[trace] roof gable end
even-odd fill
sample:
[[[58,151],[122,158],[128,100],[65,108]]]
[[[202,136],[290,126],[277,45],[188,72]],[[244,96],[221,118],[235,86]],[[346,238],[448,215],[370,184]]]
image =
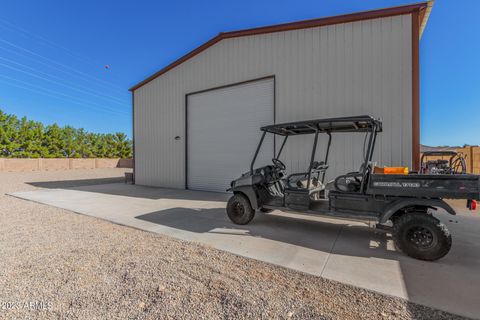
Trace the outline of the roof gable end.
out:
[[[433,1],[414,4],[368,11],[354,13],[329,17],[307,20],[269,26],[255,28],[228,32],[221,32],[216,36],[165,67],[142,81],[138,83],[129,89],[132,92],[193,57],[207,49],[223,39],[233,38],[254,35],[271,33],[294,30],[311,28],[344,23],[380,18],[398,15],[409,14],[418,11],[421,18],[419,22],[422,32],[424,28],[433,4]]]

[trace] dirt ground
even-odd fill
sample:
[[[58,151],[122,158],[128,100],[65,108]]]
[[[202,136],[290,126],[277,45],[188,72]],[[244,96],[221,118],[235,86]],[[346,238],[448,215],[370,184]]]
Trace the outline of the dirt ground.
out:
[[[0,319],[24,318],[39,319],[98,319],[113,318],[148,319],[373,319],[461,319],[456,316],[402,300],[260,262],[240,257],[207,247],[141,231],[59,209],[14,198],[4,193],[36,189],[28,182],[71,180],[67,185],[114,181],[113,177],[121,177],[126,169],[97,169],[48,172],[0,173]]]

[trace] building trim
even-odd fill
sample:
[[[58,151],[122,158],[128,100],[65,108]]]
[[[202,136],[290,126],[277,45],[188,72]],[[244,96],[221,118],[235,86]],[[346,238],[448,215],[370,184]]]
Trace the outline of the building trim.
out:
[[[423,9],[420,9],[420,13],[419,22],[420,30],[419,35],[421,39],[422,36],[425,28],[434,4],[434,0],[430,0],[427,4],[427,7]]]
[[[237,82],[228,84],[200,90],[192,92],[187,93],[186,96],[203,93],[206,92],[217,90],[240,85],[259,81],[268,79],[272,78],[276,78],[275,77],[274,75],[267,75],[269,76],[265,76],[253,79]]]
[[[215,37],[206,42],[147,78],[128,89],[132,92],[186,61],[194,57],[220,41],[225,39],[255,35],[294,30],[310,28],[358,21],[381,18],[399,15],[417,13],[421,10],[431,9],[432,2],[425,2],[415,4],[388,8],[341,15],[323,18],[308,20],[262,27],[228,32],[221,32]],[[421,24],[423,29],[426,23],[426,18],[428,18],[428,14],[424,14]]]
[[[419,170],[420,154],[420,83],[419,60],[420,25],[419,17],[420,13],[418,11],[412,13],[412,166],[413,170],[417,171]]]
[[[248,80],[229,84],[210,88],[192,92],[185,94],[185,189],[188,189],[188,97],[191,95],[203,93],[236,86],[251,83],[269,79],[273,79],[273,112],[274,124],[276,121],[276,97],[275,99],[276,91],[276,79],[275,75],[270,75],[262,77]],[[273,154],[275,155],[275,142],[274,145],[274,150]]]
[[[184,171],[185,179],[184,184],[185,189],[188,189],[188,96],[191,94],[186,94],[185,97],[185,129],[185,159],[184,157],[185,163]],[[199,93],[202,91],[198,92]]]
[[[135,184],[135,139],[135,107],[134,94],[135,94],[132,90],[132,168],[133,168],[132,172],[133,176],[133,180],[132,183]]]

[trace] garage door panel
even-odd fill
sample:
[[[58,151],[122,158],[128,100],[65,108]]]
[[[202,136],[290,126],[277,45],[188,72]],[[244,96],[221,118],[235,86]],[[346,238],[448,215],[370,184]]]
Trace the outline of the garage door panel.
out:
[[[274,84],[273,79],[259,81],[201,93],[188,96],[187,127],[187,179],[188,189],[218,191],[223,192],[229,187],[230,181],[249,169],[249,165],[261,136],[260,127],[274,122]],[[273,137],[266,137],[263,147],[255,166],[270,163],[273,155]]]

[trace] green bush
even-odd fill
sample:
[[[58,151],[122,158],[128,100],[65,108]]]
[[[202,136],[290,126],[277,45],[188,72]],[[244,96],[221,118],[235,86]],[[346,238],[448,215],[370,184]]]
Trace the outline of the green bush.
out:
[[[77,129],[70,126],[60,127],[56,124],[45,126],[42,123],[30,120],[25,117],[19,119],[15,115],[7,114],[0,109],[0,157],[19,158],[132,158],[132,142],[124,133],[118,132],[114,134],[102,134],[87,132],[83,128]]]

